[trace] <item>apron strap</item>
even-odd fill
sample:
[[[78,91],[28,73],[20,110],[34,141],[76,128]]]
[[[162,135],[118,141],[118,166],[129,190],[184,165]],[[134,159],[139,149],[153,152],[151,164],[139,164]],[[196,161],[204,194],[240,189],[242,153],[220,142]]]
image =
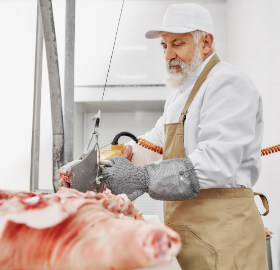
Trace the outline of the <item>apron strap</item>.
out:
[[[215,54],[210,60],[205,67],[199,76],[191,92],[185,105],[181,114],[179,122],[183,124],[185,120],[188,109],[200,88],[200,87],[207,77],[212,68],[220,61],[219,57]]]
[[[265,195],[261,193],[258,193],[254,192],[254,196],[259,196],[261,199],[264,207],[266,211],[264,211],[266,212],[260,215],[265,216],[269,213],[269,206],[268,201]]]

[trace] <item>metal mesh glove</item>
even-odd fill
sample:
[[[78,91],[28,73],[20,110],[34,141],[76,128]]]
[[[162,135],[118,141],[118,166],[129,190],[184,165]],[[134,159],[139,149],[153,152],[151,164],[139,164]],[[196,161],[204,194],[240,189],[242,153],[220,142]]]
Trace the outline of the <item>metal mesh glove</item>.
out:
[[[190,199],[196,196],[200,189],[199,183],[192,164],[188,158],[165,160],[158,164],[152,164],[141,167],[136,166],[123,157],[115,157],[109,160],[113,162],[113,167],[105,167],[103,171],[103,175],[105,182],[112,193],[117,194],[125,193],[131,200],[135,200],[138,197],[147,191],[152,198],[160,200],[165,200],[180,201]]]
[[[105,166],[103,170],[103,176],[104,180],[107,185],[107,187],[111,190],[113,194],[120,194],[124,193],[128,196],[130,200],[134,200],[138,197],[147,192],[147,182],[146,184],[147,179],[146,170],[142,167],[138,167],[133,164],[124,157],[114,157],[109,160],[114,164],[110,167]]]
[[[182,158],[176,159],[165,160],[157,164],[152,164],[144,166],[146,169],[149,177],[148,182],[148,192],[151,197],[158,200],[173,201],[181,201],[190,199],[197,196],[200,190],[199,182],[192,163],[189,158]]]

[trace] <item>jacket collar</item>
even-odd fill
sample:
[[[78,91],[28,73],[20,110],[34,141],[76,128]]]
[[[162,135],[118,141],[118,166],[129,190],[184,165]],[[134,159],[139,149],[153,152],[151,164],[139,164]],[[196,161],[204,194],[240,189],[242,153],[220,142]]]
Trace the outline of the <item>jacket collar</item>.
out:
[[[187,90],[192,88],[198,78],[200,74],[203,70],[212,57],[216,54],[213,52],[201,65],[194,73],[192,77],[184,82],[182,86],[177,89],[181,92],[185,92]]]

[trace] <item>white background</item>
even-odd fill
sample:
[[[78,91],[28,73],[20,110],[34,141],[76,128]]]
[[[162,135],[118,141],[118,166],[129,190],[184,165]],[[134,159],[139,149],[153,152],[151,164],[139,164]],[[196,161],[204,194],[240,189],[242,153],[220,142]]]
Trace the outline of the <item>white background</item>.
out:
[[[36,17],[36,0],[0,0],[0,82],[1,86],[0,107],[0,118],[1,124],[0,147],[1,154],[0,167],[1,172],[0,188],[29,190],[33,95],[35,52]],[[196,1],[209,9],[213,16],[216,28],[215,37],[217,52],[221,58],[234,64],[247,73],[257,86],[263,97],[265,125],[263,147],[280,144],[280,137],[279,119],[280,115],[279,101],[280,97],[279,87],[280,83],[279,68],[280,56],[278,52],[280,45],[280,22],[278,18],[280,11],[280,1],[274,0],[208,0]],[[90,118],[100,105],[101,89],[92,87],[97,84],[104,84],[121,5],[120,0],[76,0],[76,28],[75,85],[89,87],[76,87],[75,96],[76,106],[75,117],[75,157],[79,156],[86,146],[91,127]],[[165,9],[170,3],[183,1],[126,0],[111,68],[108,84],[153,84],[164,83],[164,64],[162,51],[157,40],[145,40],[144,35],[145,31],[159,24]],[[108,143],[117,132],[125,130],[130,131],[138,135],[151,128],[162,111],[164,100],[169,90],[162,88],[134,88],[116,89],[108,88],[105,93],[100,130],[101,136],[101,145]],[[261,177],[254,189],[266,194],[270,203],[271,212],[264,220],[265,225],[275,233],[272,239],[272,252],[274,269],[279,270],[279,243],[280,223],[279,212],[280,168],[280,154],[263,157]],[[43,74],[41,131],[40,178],[40,188],[51,189],[52,167],[52,144],[49,93],[46,63],[44,57]],[[54,15],[58,46],[62,91],[64,78],[64,36],[65,0],[53,0]],[[159,213],[161,204],[144,197],[137,202],[137,206],[147,214]]]

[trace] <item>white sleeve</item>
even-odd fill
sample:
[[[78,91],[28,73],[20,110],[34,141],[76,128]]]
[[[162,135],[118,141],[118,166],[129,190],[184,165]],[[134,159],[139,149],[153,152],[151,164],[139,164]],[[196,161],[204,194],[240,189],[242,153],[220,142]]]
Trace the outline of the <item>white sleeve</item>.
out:
[[[164,141],[164,130],[165,118],[165,114],[168,109],[170,103],[176,93],[175,91],[172,91],[167,98],[165,103],[163,115],[159,118],[154,128],[144,134],[145,135],[137,136],[149,141],[150,142],[156,145],[163,147]],[[136,165],[141,166],[152,163],[156,162],[160,162],[162,159],[162,155],[157,153],[138,145],[134,142],[130,142],[129,144],[132,145],[133,149],[133,153],[132,162]]]
[[[129,142],[128,144],[132,145],[133,149],[133,153],[132,162],[136,165],[141,166],[162,160],[162,155],[140,146],[134,142]],[[164,130],[163,116],[161,116],[158,120],[154,128],[148,132],[147,131],[144,135],[138,136],[149,141],[154,144],[161,146],[163,146],[163,128]]]
[[[198,143],[195,150],[189,156],[193,164],[202,187],[213,186],[233,186],[234,184],[236,173],[246,156],[247,162],[255,162],[256,155],[260,155],[259,150],[260,142],[253,142],[258,138],[262,137],[262,134],[255,134],[261,130],[255,128],[258,124],[257,115],[261,114],[260,110],[261,106],[261,97],[251,81],[246,76],[241,73],[233,72],[229,72],[212,78],[207,87],[200,113],[200,122],[198,128]]]

